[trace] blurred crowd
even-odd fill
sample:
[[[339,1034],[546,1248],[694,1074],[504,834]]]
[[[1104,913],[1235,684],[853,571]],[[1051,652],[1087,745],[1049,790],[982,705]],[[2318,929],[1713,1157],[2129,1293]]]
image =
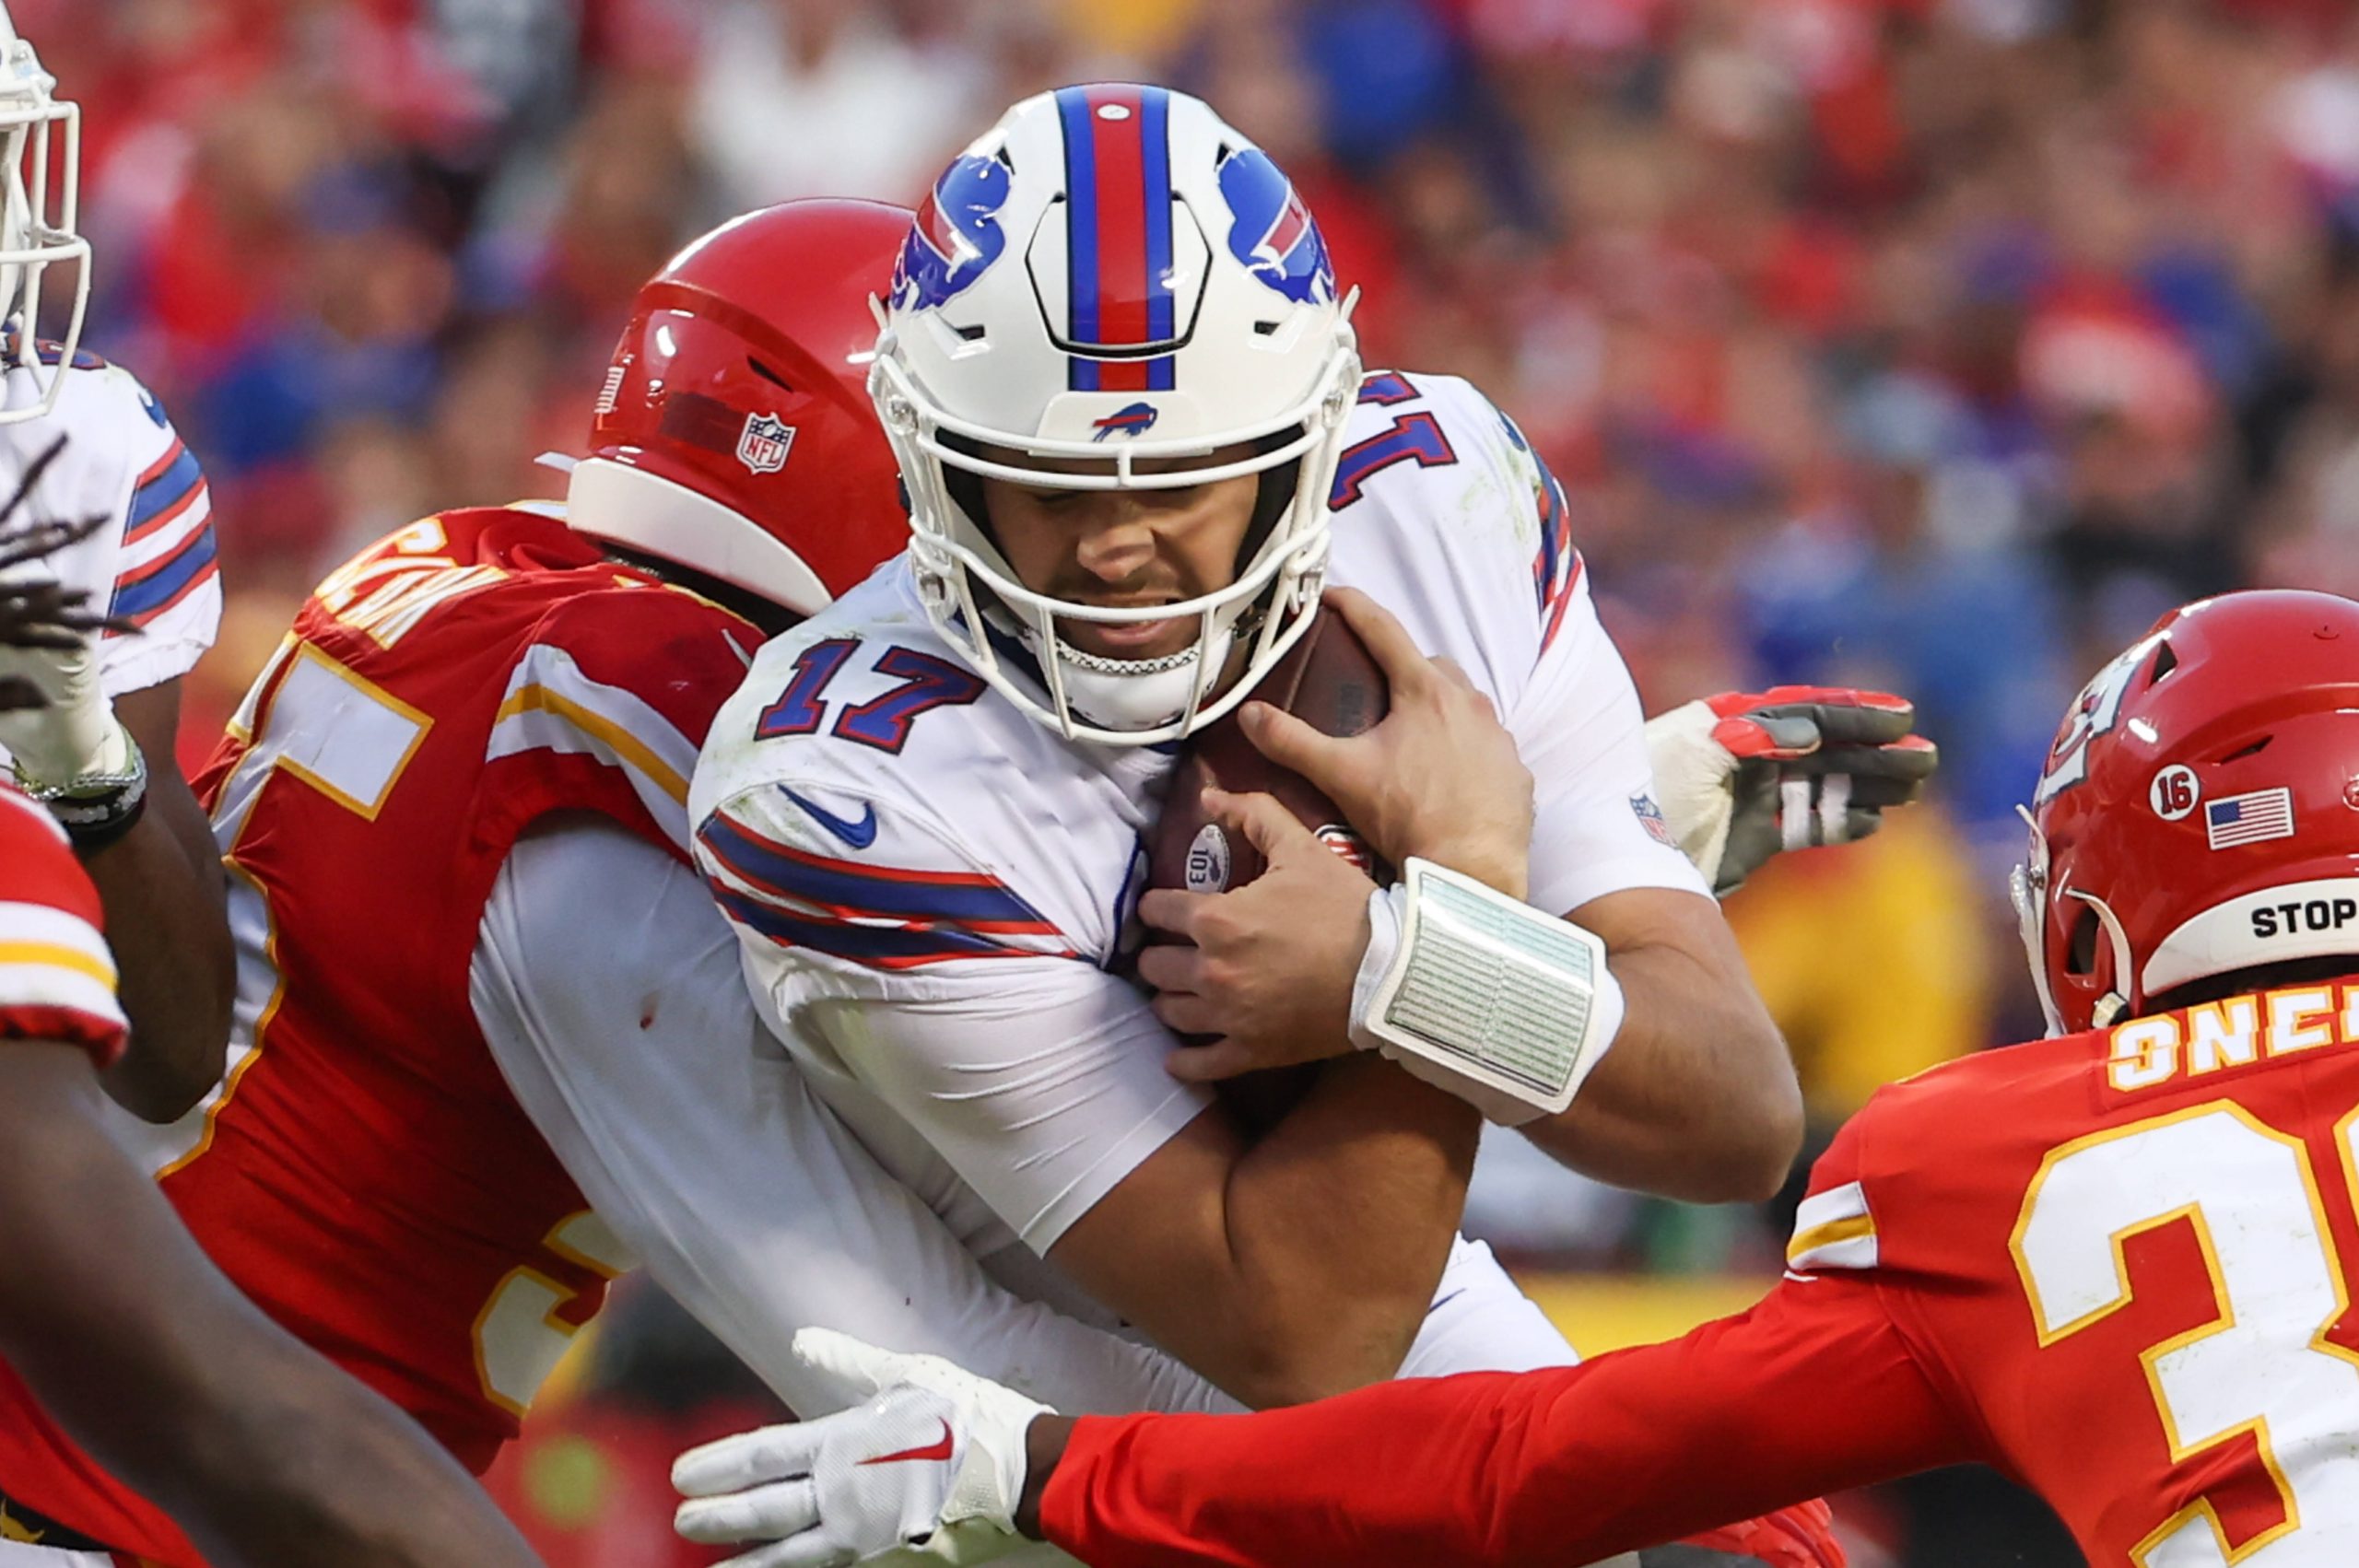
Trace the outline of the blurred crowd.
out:
[[[2066,699],[2093,668],[2172,603],[2234,585],[2294,583],[2359,592],[2359,19],[2342,0],[15,0],[17,20],[86,112],[84,224],[99,256],[89,345],[136,368],[172,411],[213,477],[230,610],[190,704],[192,741],[216,728],[311,581],[358,544],[435,507],[558,493],[536,452],[574,451],[630,292],[685,238],[738,209],[813,193],[916,200],[944,159],[1017,96],[1075,79],[1144,76],[1200,91],[1296,177],[1360,300],[1368,361],[1468,375],[1519,417],[1573,493],[1592,579],[1653,710],[1714,689],[1806,680],[1905,691],[1946,757],[1936,802],[1856,853],[1791,857],[1731,907],[1826,1126],[1892,1076],[2036,1028],[2000,885],[2022,837],[2013,819]],[[1608,1198],[1536,1203],[1507,1172],[1501,1238],[1603,1260],[1680,1252]],[[1715,1259],[1760,1251],[1740,1233],[1703,1247]]]

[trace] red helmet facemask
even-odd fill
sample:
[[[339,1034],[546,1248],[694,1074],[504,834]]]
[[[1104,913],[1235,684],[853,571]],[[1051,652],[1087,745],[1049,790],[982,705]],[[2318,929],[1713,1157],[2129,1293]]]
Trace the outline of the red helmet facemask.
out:
[[[2293,960],[2359,954],[2359,603],[2311,591],[2236,592],[2175,610],[2095,676],[2065,714],[2029,811],[2030,857],[2013,880],[2023,935],[2052,1033],[2078,1032],[2150,1011],[2150,999],[2205,978]]]
[[[574,469],[567,515],[573,530],[687,568],[808,616],[900,551],[910,535],[906,513],[897,498],[897,469],[865,389],[877,327],[869,298],[887,285],[913,215],[881,203],[812,199],[739,216],[689,245],[640,290],[597,400],[588,454]]]

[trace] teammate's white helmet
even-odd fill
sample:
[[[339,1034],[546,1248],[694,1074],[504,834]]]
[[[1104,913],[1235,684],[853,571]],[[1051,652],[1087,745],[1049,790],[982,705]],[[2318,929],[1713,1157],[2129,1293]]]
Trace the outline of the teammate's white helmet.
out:
[[[1172,740],[1229,710],[1308,626],[1323,577],[1328,541],[1327,497],[1360,381],[1356,340],[1319,230],[1289,182],[1266,156],[1196,99],[1158,87],[1092,84],[1023,100],[947,169],[921,207],[895,273],[870,385],[910,496],[917,579],[943,634],[1022,709],[1071,737],[1130,745]],[[1178,604],[1116,610],[1046,597],[1017,581],[980,512],[980,478],[990,475],[1043,488],[1169,488],[1260,474],[1262,498],[1231,586]],[[1120,661],[1081,652],[1055,635],[1057,617],[1112,624],[1194,616],[1200,635],[1189,649],[1159,660]],[[1245,460],[1164,474],[1136,472],[1142,460],[1201,456],[1234,443],[1255,447]],[[1074,474],[987,460],[983,447],[1113,466]]]
[[[13,374],[6,397],[0,401],[0,425],[44,416],[54,407],[65,369],[72,364],[81,335],[89,287],[89,246],[76,230],[78,191],[79,105],[53,99],[54,79],[42,68],[30,43],[18,36],[4,4],[0,4],[0,317],[6,320],[0,356]],[[36,345],[44,275],[52,263],[74,262],[74,291],[65,334],[45,356]],[[53,126],[64,128],[53,183]]]

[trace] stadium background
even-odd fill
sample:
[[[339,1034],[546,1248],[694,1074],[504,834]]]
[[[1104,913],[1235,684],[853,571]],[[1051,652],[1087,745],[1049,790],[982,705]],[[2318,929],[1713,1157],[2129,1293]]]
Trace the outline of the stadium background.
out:
[[[535,452],[573,449],[630,292],[682,240],[736,209],[822,193],[913,201],[945,157],[1016,96],[1072,79],[1143,76],[1203,92],[1296,176],[1361,301],[1368,361],[1469,375],[1518,416],[1569,486],[1602,605],[1653,709],[1715,689],[1804,679],[1907,692],[1946,755],[1936,800],[1860,850],[1781,862],[1730,905],[1759,977],[1800,1056],[1819,1141],[1882,1081],[2037,1030],[2001,889],[2021,835],[2012,817],[2064,701],[2084,673],[2175,601],[2241,583],[2359,589],[2359,24],[2332,0],[16,0],[16,18],[86,113],[84,224],[99,257],[88,345],[135,366],[162,396],[212,474],[229,598],[221,645],[192,678],[184,750],[200,756],[310,583],[361,543],[437,507],[557,493]],[[679,1445],[763,1414],[762,1397],[651,1293],[626,1291],[496,1480],[559,1568],[699,1562],[669,1538],[663,1467]],[[1644,1203],[1584,1185],[1505,1144],[1486,1158],[1471,1223],[1513,1255],[1586,1349],[1658,1337],[1749,1299],[1776,1263],[1782,1215]],[[1845,1504],[1863,1564],[2076,1562],[1993,1482],[1955,1475]]]

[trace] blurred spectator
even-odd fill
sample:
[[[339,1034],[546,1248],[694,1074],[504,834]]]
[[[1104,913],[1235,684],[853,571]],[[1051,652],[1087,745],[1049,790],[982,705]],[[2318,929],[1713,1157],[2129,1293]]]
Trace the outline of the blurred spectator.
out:
[[[1990,993],[1998,964],[2017,962],[2017,953],[2000,951],[1977,916],[1975,868],[1937,807],[1895,815],[1877,837],[1844,850],[1802,852],[1771,862],[1729,902],[1729,914],[1762,995],[1794,1050],[1813,1127],[1828,1134],[1884,1084],[1980,1048],[1990,1040]]]
[[[986,60],[977,58],[970,33],[981,20],[981,6],[965,12],[966,27],[950,27],[952,7],[917,4],[886,6],[848,0],[712,0],[706,11],[689,120],[693,138],[732,210],[819,194],[863,196],[912,203],[954,151],[987,125],[998,108]]]

